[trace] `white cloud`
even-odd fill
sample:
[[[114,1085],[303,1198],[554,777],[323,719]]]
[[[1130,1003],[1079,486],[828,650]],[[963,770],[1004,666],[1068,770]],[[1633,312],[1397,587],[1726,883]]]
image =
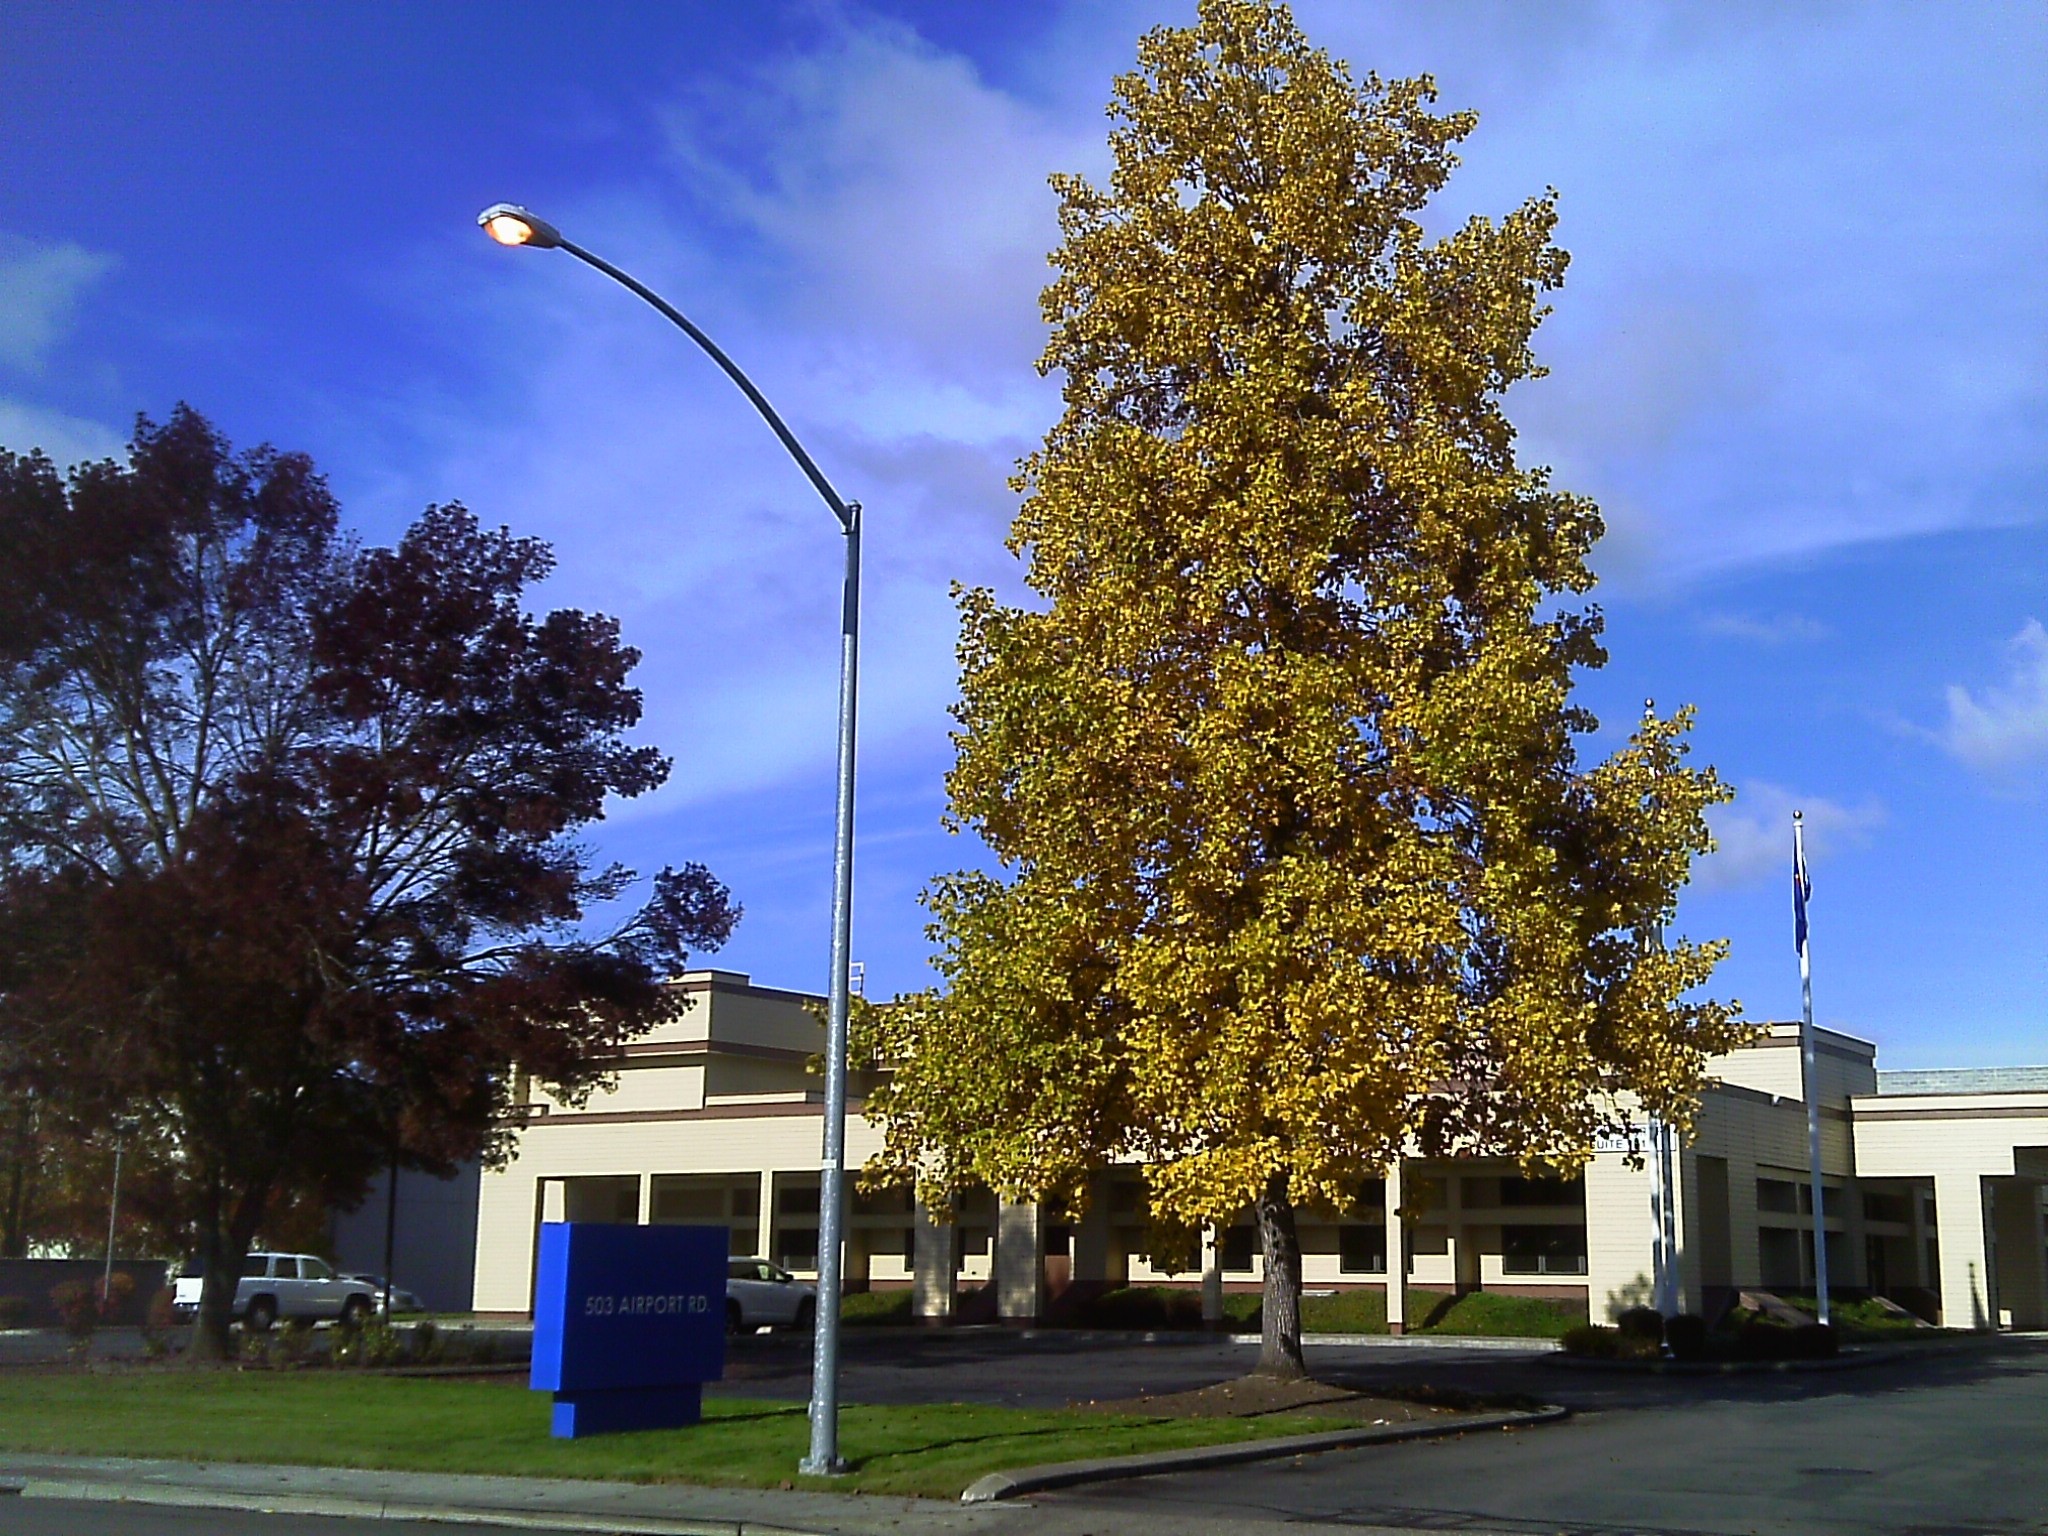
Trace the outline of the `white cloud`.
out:
[[[1736,613],[1716,613],[1703,616],[1698,623],[1701,631],[1711,636],[1772,646],[1790,643],[1818,641],[1829,637],[1832,632],[1827,625],[1804,615],[1786,613],[1765,617]]]
[[[23,455],[36,448],[42,449],[61,470],[84,461],[125,456],[126,437],[98,422],[44,409],[26,402],[0,396],[0,447]]]
[[[113,267],[116,259],[69,242],[46,246],[0,235],[0,361],[24,372],[40,372],[51,350],[69,333],[75,322],[76,309],[84,291]]]
[[[700,92],[666,118],[673,155],[661,182],[590,192],[542,210],[585,244],[680,304],[763,388],[842,494],[866,506],[861,733],[863,755],[943,752],[956,680],[953,580],[1012,586],[1017,571],[1001,545],[1016,502],[1005,481],[1058,412],[1057,389],[1030,368],[1043,339],[1035,299],[1057,231],[1046,172],[1101,157],[1099,125],[1068,133],[899,26],[844,23],[817,50]],[[426,473],[375,482],[373,519],[396,521],[425,501],[461,497],[483,517],[550,540],[562,562],[546,598],[618,614],[628,641],[642,650],[647,735],[676,754],[670,785],[625,813],[638,816],[792,782],[832,762],[841,545],[831,518],[763,423],[709,361],[647,309],[574,261],[507,255],[475,241],[413,273],[420,313],[462,327],[455,345],[492,361],[493,398],[454,408],[444,400],[391,402],[376,430],[426,435]]]
[[[1803,812],[1809,867],[1819,867],[1835,852],[1861,844],[1887,819],[1882,803],[1870,798],[1852,806],[1820,796],[1799,794],[1767,781],[1754,781],[1740,790],[1736,802],[1709,810],[1708,822],[1718,845],[1716,851],[1700,864],[1696,879],[1706,889],[1722,889],[1751,884],[1780,874],[1789,880],[1792,851],[1792,813]]]
[[[775,254],[805,319],[915,357],[919,366],[1005,396],[1036,355],[1043,336],[1035,297],[1050,275],[1044,258],[1058,237],[1049,173],[1105,163],[1103,136],[1094,122],[1062,122],[981,79],[967,59],[941,51],[896,23],[842,19],[824,46],[696,94],[668,115],[671,146],[705,206],[740,225]]]
[[[1946,689],[1948,720],[1937,736],[1956,758],[1981,772],[2001,774],[2048,757],[2048,632],[2039,620],[2030,619],[2010,641],[2011,671],[2006,684],[1986,689],[1981,697],[1959,684]]]

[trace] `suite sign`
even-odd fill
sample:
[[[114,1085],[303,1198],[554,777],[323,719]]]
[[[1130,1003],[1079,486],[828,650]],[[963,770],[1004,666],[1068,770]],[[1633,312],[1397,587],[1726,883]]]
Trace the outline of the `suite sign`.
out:
[[[554,1393],[552,1433],[565,1439],[616,1431],[688,1425],[701,1418],[701,1387],[723,1375],[728,1234],[726,1228],[549,1223],[540,1230],[531,1387]]]

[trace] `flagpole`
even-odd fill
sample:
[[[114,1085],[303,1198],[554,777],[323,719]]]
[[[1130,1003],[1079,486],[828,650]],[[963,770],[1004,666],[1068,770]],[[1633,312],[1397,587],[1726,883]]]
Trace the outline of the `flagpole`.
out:
[[[1803,846],[1803,813],[1794,811],[1794,873],[1796,934],[1802,989],[1803,1015],[1801,1041],[1804,1090],[1808,1130],[1812,1215],[1812,1240],[1819,1323],[1826,1325],[1831,1321],[1820,1132],[1816,1038],[1813,1014],[1806,903],[1810,891]]]

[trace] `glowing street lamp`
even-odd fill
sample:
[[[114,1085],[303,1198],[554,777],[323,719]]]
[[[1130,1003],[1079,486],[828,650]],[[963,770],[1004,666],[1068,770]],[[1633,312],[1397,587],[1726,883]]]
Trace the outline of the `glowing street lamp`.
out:
[[[665,300],[625,272],[562,236],[555,227],[517,204],[495,204],[478,217],[479,226],[502,246],[563,250],[631,290],[681,329],[716,362],[753,404],[838,519],[845,540],[833,917],[829,992],[825,1122],[821,1177],[820,1245],[810,1422],[810,1449],[799,1470],[817,1476],[846,1470],[837,1450],[839,1320],[842,1280],[848,1010],[849,1006],[855,740],[857,686],[861,505],[841,498],[760,391],[709,337]]]

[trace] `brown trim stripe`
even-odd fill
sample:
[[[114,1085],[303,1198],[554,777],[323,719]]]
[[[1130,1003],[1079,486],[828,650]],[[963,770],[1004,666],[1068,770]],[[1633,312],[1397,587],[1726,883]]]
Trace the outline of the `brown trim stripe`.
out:
[[[660,1056],[697,1057],[724,1055],[797,1063],[805,1062],[822,1053],[791,1048],[758,1045],[744,1042],[711,1040],[669,1043],[659,1042],[637,1042],[621,1047],[621,1053],[628,1058],[644,1058]]]
[[[549,1126],[631,1124],[824,1115],[823,1103],[770,1102],[766,1103],[706,1106],[700,1109],[620,1111],[581,1113],[559,1111],[535,1117],[528,1122],[527,1129]],[[859,1105],[848,1103],[849,1116],[859,1113]]]
[[[2006,1118],[2022,1118],[2048,1121],[2048,1103],[2035,1106],[1938,1107],[1926,1109],[1901,1108],[1855,1112],[1853,1119],[1859,1121],[1999,1119]]]

